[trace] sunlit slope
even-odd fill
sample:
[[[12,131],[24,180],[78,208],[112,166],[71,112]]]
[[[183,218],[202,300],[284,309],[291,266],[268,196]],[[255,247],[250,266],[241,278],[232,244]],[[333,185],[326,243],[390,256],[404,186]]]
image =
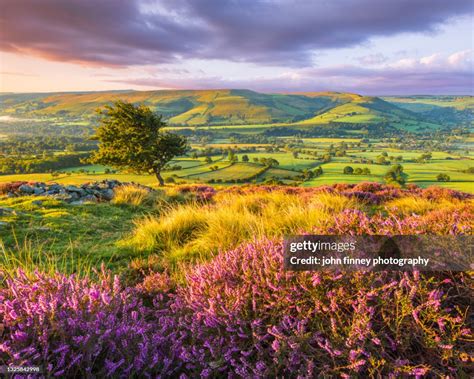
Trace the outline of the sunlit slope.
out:
[[[421,111],[433,109],[438,107],[453,108],[461,111],[464,110],[469,110],[474,111],[474,96],[411,96],[407,97],[384,97],[385,100],[397,106],[415,111]]]
[[[405,103],[400,102],[401,107],[376,97],[368,97],[350,93],[320,92],[273,94],[260,93],[248,90],[170,90],[148,91],[118,91],[71,93],[27,94],[0,94],[0,114],[13,115],[24,117],[58,117],[66,119],[77,119],[90,120],[94,115],[96,109],[119,99],[135,103],[143,103],[164,116],[170,125],[200,126],[205,125],[237,125],[283,123],[299,125],[312,125],[336,123],[371,123],[390,122],[406,128],[422,123],[426,127],[427,122],[433,123],[433,119],[427,120],[424,115],[406,108]]]
[[[355,123],[374,123],[378,122],[408,120],[416,121],[419,117],[414,113],[397,107],[379,98],[356,95],[346,96],[340,98],[346,100],[343,104],[331,108],[315,115],[314,117],[301,121],[300,124],[326,124],[332,122]]]
[[[119,99],[136,103],[144,103],[165,116],[171,124],[201,125],[206,124],[238,124],[280,122],[289,122],[310,117],[317,111],[329,105],[339,104],[328,97],[312,98],[300,95],[263,94],[245,90],[230,90],[172,91],[164,90],[162,91],[130,91],[75,93],[27,94],[0,94],[0,110],[5,114],[13,114],[29,116],[52,116],[89,117],[93,115],[95,110],[100,107]]]

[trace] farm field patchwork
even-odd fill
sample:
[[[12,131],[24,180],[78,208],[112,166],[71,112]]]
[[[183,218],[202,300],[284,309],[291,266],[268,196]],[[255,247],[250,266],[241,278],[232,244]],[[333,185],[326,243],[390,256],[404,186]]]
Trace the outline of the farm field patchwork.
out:
[[[432,158],[424,163],[414,162],[423,152],[406,151],[390,148],[375,148],[371,151],[349,148],[345,156],[332,158],[330,162],[321,162],[317,157],[299,152],[297,159],[291,152],[265,152],[265,146],[241,146],[233,144],[233,148],[257,148],[257,152],[239,153],[237,149],[235,155],[239,161],[236,165],[220,155],[211,157],[211,163],[206,163],[203,159],[179,158],[170,162],[171,167],[180,166],[180,169],[162,172],[165,178],[174,177],[174,181],[189,182],[199,182],[240,180],[244,181],[264,168],[263,164],[253,162],[262,158],[271,158],[277,160],[279,165],[258,176],[257,182],[273,179],[285,180],[290,177],[294,178],[301,175],[303,170],[314,170],[320,166],[324,172],[321,176],[303,182],[304,186],[331,184],[340,181],[344,183],[356,183],[364,181],[384,182],[383,178],[390,166],[370,163],[356,163],[361,159],[375,160],[384,152],[389,156],[402,157],[400,162],[407,176],[407,182],[424,186],[438,184],[444,187],[474,192],[474,174],[466,171],[474,165],[474,160],[464,155],[460,157],[452,153],[440,152],[431,152]],[[99,165],[86,165],[63,169],[56,177],[46,173],[0,175],[0,182],[19,181],[36,181],[78,184],[87,181],[103,180],[108,178],[123,181],[128,181],[155,186],[156,178],[152,175],[142,175],[118,172],[105,173],[106,167]],[[336,141],[331,139],[312,139],[311,143],[319,145],[305,148],[313,154],[323,155],[326,149]],[[342,172],[346,166],[363,169],[368,167],[370,175],[346,175]],[[449,175],[450,181],[446,183],[439,183],[436,178],[441,173]],[[241,162],[244,155],[248,156],[249,164]],[[227,145],[217,147],[228,151]],[[350,143],[341,139],[336,143]]]

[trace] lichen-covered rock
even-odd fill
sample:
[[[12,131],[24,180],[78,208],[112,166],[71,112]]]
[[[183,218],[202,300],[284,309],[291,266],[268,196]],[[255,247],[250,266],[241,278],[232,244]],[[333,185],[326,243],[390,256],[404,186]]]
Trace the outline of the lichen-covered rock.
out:
[[[75,204],[75,205],[87,202],[110,201],[114,198],[114,188],[129,184],[120,182],[116,180],[104,180],[100,182],[85,183],[79,186],[75,185],[63,185],[56,183],[49,184],[40,182],[25,182],[13,183],[10,185],[6,184],[4,193],[9,197],[30,196],[50,196],[56,199]],[[151,188],[143,186],[151,191]]]

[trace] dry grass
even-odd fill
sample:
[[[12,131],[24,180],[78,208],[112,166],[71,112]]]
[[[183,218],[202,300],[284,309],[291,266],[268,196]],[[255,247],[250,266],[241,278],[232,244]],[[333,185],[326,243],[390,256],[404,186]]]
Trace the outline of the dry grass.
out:
[[[114,190],[114,197],[111,203],[118,205],[126,205],[137,206],[152,205],[157,202],[165,198],[164,192],[160,191],[154,191],[152,192],[146,188],[140,186],[134,185],[126,185],[118,187]]]
[[[418,197],[413,197],[409,196],[396,199],[390,201],[385,204],[385,209],[394,214],[399,215],[410,215],[414,214],[419,215],[423,215],[434,210],[439,209],[446,209],[446,210],[460,206],[460,202],[454,199],[448,200],[444,199],[436,201]]]
[[[158,217],[146,217],[137,221],[133,234],[122,243],[139,251],[150,251],[159,252],[171,262],[205,260],[219,251],[232,248],[243,242],[265,237],[282,236],[306,231],[325,225],[333,214],[348,208],[360,208],[356,202],[340,195],[321,193],[308,198],[281,192],[236,195],[221,193],[215,197],[215,202],[209,205],[191,204],[172,207]]]

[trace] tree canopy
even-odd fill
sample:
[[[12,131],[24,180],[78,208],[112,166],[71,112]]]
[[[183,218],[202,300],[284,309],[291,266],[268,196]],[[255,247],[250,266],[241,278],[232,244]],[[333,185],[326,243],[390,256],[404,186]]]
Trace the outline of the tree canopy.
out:
[[[100,124],[96,131],[95,139],[100,140],[99,149],[91,156],[91,162],[112,166],[118,168],[131,170],[136,173],[154,173],[161,186],[165,183],[160,174],[165,165],[174,157],[185,153],[187,146],[185,137],[162,130],[166,125],[161,116],[151,111],[149,107],[142,105],[137,105],[117,100],[113,105],[108,105],[98,111],[100,119]]]
[[[386,173],[384,177],[385,180],[387,184],[393,184],[404,185],[406,182],[407,176],[404,172],[403,170],[403,166],[399,164],[396,164],[391,167]]]

